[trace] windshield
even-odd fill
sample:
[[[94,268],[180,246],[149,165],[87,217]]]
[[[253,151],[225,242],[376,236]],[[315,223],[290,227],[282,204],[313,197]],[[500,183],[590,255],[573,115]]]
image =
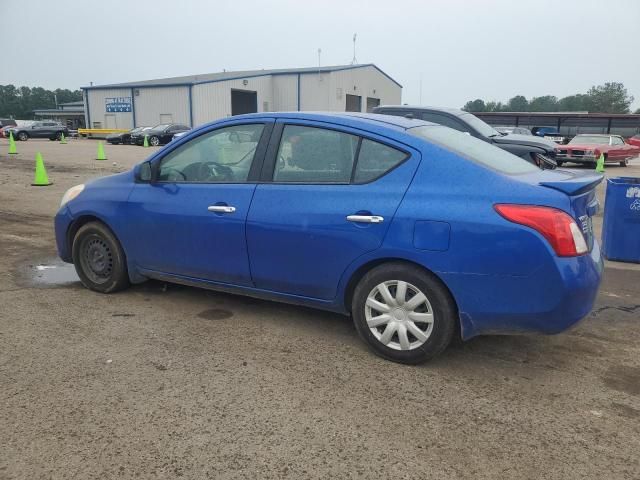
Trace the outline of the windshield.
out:
[[[596,136],[582,135],[578,135],[571,140],[568,144],[576,144],[599,145],[609,145],[609,136]]]
[[[539,171],[538,167],[517,156],[474,137],[450,128],[438,126],[422,126],[409,129],[408,133],[434,143],[473,161],[505,174],[521,174]]]
[[[171,125],[169,124],[160,124],[153,127],[153,130],[163,130],[169,127]]]
[[[470,125],[483,136],[488,137],[496,136],[500,136],[500,133],[492,127],[472,114],[467,113],[460,116],[459,118]]]

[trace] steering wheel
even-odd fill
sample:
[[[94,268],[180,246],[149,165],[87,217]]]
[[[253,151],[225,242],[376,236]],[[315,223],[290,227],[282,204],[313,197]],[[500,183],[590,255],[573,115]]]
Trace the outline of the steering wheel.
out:
[[[186,181],[187,179],[186,175],[181,171],[174,168],[169,168],[166,173],[166,177],[167,181],[171,182],[182,181]]]
[[[208,167],[210,171],[207,180],[213,179],[219,181],[234,181],[234,176],[233,171],[230,167],[218,163],[213,161],[209,161],[207,162],[203,162],[201,165]]]

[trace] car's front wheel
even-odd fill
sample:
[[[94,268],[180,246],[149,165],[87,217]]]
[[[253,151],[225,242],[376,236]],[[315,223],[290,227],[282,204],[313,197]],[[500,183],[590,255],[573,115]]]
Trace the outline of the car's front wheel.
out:
[[[19,132],[17,138],[21,141],[27,141],[29,137],[29,135],[25,132]]]
[[[155,136],[151,136],[149,139],[149,144],[152,146],[157,146],[160,144],[160,140],[159,137]]]
[[[356,329],[361,337],[372,349],[375,353],[387,359],[401,363],[416,364],[424,362],[443,352],[451,341],[456,330],[456,309],[455,304],[449,292],[435,276],[414,265],[402,263],[389,263],[377,267],[368,272],[359,282],[354,292],[352,304],[352,315]]]
[[[78,229],[73,240],[72,255],[75,268],[83,284],[89,289],[103,293],[111,293],[129,287],[129,281],[124,252],[118,240],[106,226],[99,222],[89,222]]]

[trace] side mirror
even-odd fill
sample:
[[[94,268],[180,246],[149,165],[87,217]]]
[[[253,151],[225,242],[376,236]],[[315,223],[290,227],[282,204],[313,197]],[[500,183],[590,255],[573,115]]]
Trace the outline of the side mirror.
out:
[[[137,181],[144,182],[152,182],[152,172],[151,163],[148,161],[146,161],[136,167],[135,173],[135,177]]]

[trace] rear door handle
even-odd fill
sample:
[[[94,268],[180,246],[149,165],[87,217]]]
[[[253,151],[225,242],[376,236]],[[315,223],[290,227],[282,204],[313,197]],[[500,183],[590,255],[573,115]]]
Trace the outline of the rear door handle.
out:
[[[385,220],[382,216],[372,215],[350,215],[345,218],[349,221],[360,223],[381,223]]]
[[[233,213],[236,211],[235,207],[226,205],[213,205],[208,207],[208,211],[218,213]]]

